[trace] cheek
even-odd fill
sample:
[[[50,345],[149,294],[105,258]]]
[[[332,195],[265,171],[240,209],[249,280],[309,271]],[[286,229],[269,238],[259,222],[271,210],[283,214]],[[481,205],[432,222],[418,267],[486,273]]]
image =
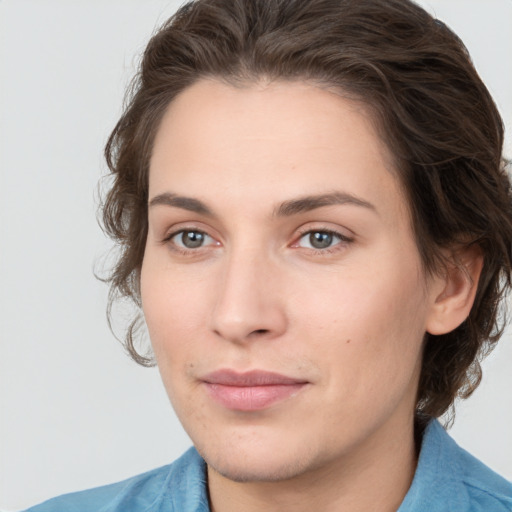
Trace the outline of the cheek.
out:
[[[150,266],[148,261],[141,274],[141,294],[143,309],[151,343],[161,377],[169,399],[180,418],[186,415],[195,415],[192,397],[193,390],[189,385],[189,380],[182,378],[193,370],[190,366],[194,360],[194,347],[201,338],[198,331],[198,319],[201,314],[201,306],[197,298],[201,296],[193,284],[188,286],[174,274],[163,272],[158,267]]]
[[[160,264],[157,258],[148,255],[143,264],[141,274],[141,292],[142,306],[152,345],[161,372],[165,373],[165,367],[178,364],[186,355],[187,350],[191,347],[190,341],[198,338],[195,333],[199,325],[198,318],[202,318],[204,308],[201,298],[206,296],[203,281],[190,275],[181,275],[175,271],[171,272],[166,263]]]
[[[426,304],[421,278],[415,266],[409,269],[397,264],[371,273],[367,271],[359,273],[354,270],[347,276],[330,276],[329,282],[317,281],[316,292],[297,294],[304,298],[299,308],[303,315],[302,326],[305,330],[316,354],[321,355],[326,364],[344,367],[343,375],[358,375],[362,378],[372,374],[379,378],[392,378],[392,371],[403,372],[403,368],[414,368],[420,353],[424,331]]]
[[[390,282],[369,280],[370,285],[363,286],[360,281],[348,281],[337,289],[336,295],[328,298],[321,304],[312,299],[303,309],[309,311],[309,323],[306,327],[310,343],[309,352],[321,369],[322,381],[321,397],[329,406],[320,411],[321,421],[328,425],[335,423],[335,432],[339,432],[340,424],[348,432],[357,431],[364,425],[370,426],[380,419],[389,417],[404,403],[404,410],[413,410],[421,362],[422,332],[423,319],[420,311],[423,306],[422,296],[411,282],[400,288],[397,280],[392,287]]]

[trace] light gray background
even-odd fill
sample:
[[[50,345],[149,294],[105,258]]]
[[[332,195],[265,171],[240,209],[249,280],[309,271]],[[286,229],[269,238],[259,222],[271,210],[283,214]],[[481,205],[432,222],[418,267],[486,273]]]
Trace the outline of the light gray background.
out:
[[[106,169],[101,156],[104,143],[121,110],[122,96],[138,58],[154,28],[174,11],[179,2],[156,0],[0,0],[0,405],[0,510],[15,510],[58,494],[116,481],[174,460],[190,443],[170,409],[156,369],[142,369],[130,361],[107,329],[105,318],[106,288],[92,277],[93,266],[109,247],[95,220],[97,180]],[[469,48],[477,67],[490,88],[508,124],[507,151],[512,156],[512,0],[426,0],[422,2],[457,31]],[[509,334],[484,366],[485,378],[479,390],[468,403],[460,406],[452,434],[463,446],[512,480],[512,371],[512,345]]]

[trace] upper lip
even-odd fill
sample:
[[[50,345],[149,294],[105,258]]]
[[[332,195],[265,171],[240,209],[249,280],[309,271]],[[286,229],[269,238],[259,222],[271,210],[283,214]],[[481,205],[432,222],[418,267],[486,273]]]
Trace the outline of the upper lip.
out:
[[[253,370],[241,373],[228,369],[223,369],[212,372],[201,378],[205,383],[229,386],[248,387],[259,386],[284,385],[305,384],[307,381],[303,379],[299,379],[272,372],[260,370]]]

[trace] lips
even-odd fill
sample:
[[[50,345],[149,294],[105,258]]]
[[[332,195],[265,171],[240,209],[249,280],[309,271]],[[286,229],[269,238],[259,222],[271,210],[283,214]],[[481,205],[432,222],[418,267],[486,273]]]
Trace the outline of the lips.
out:
[[[256,411],[265,409],[295,395],[309,383],[306,381],[275,373],[257,370],[244,373],[240,373],[230,370],[220,370],[207,375],[202,379],[209,396],[216,402],[228,409],[240,411]]]

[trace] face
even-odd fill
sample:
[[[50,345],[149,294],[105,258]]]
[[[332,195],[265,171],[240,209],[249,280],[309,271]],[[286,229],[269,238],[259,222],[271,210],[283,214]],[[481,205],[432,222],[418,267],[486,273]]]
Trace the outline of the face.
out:
[[[141,274],[142,303],[155,355],[168,395],[183,425],[211,469],[236,481],[272,481],[286,479],[332,465],[353,462],[411,429],[421,362],[422,343],[434,299],[433,287],[423,274],[406,204],[388,154],[363,107],[329,91],[304,83],[272,83],[236,88],[214,80],[202,80],[186,90],[170,104],[156,137],[149,178],[149,230]]]

